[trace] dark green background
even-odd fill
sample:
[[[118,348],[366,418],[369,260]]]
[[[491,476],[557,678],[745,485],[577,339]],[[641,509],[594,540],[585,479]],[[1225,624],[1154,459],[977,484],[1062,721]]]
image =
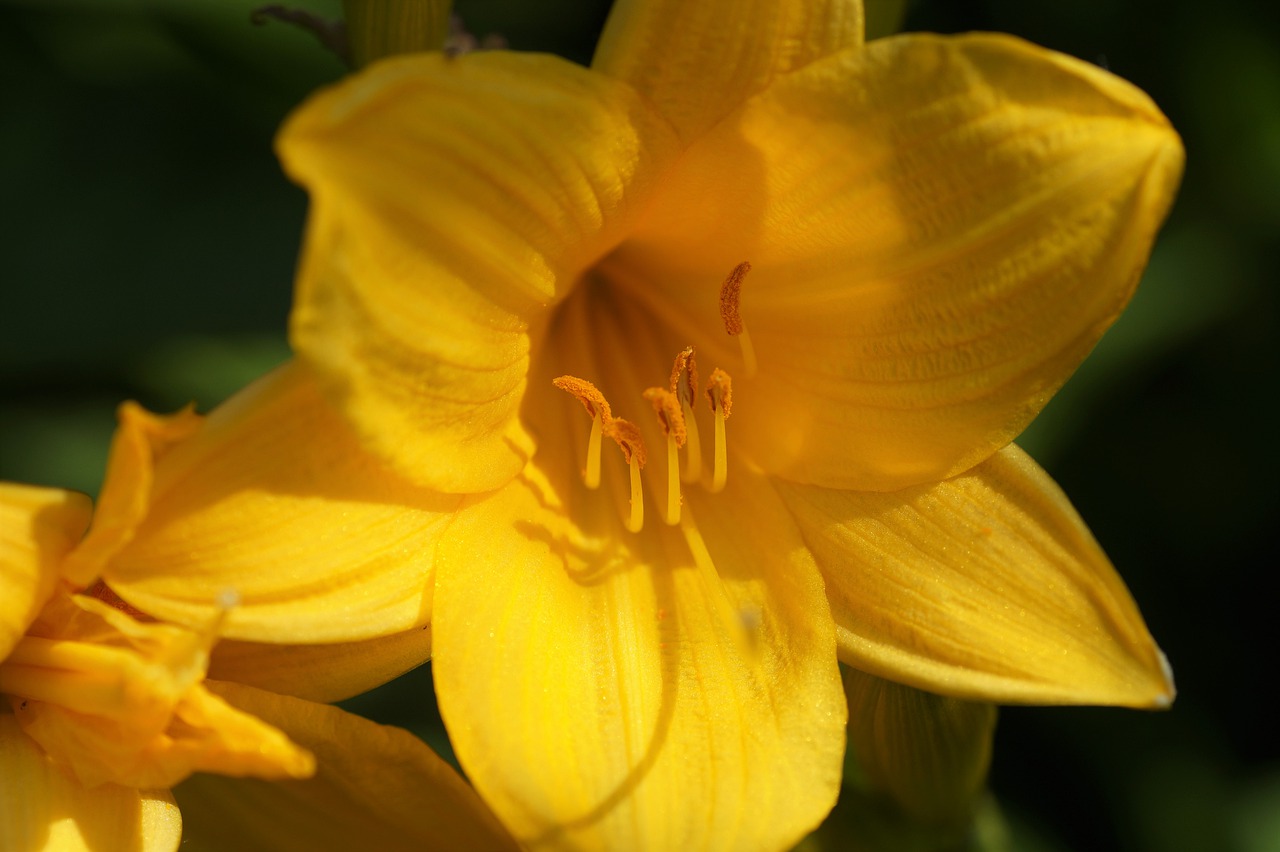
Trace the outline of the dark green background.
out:
[[[1157,714],[1105,709],[1008,708],[1002,712],[992,782],[1018,850],[1280,851],[1280,743],[1272,694],[1277,671],[1276,597],[1264,587],[1277,569],[1277,303],[1274,285],[1280,272],[1280,20],[1264,3],[1131,0],[1030,3],[1013,0],[924,0],[909,7],[906,29],[1006,31],[1106,66],[1149,92],[1185,137],[1189,162],[1182,192],[1134,305],[1023,440],[1067,490],[1129,583],[1177,675],[1180,695],[1172,711]],[[288,354],[282,337],[306,199],[280,175],[269,146],[277,123],[315,85],[339,77],[344,69],[303,33],[279,24],[253,28],[242,0],[36,0],[0,5],[0,477],[97,490],[116,403],[128,397],[167,411],[194,399],[205,410]],[[502,32],[514,48],[551,50],[585,62],[609,6],[605,1],[459,0],[457,7],[475,33]],[[406,724],[425,690],[425,670],[361,708]],[[333,1],[310,5],[333,13]]]

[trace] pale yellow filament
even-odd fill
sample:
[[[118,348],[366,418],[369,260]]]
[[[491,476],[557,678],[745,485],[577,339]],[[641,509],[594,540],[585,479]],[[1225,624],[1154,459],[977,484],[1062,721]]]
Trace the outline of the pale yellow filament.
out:
[[[686,427],[686,468],[683,473],[683,480],[688,483],[697,482],[701,476],[701,458],[700,439],[693,410],[690,402],[682,398],[681,405]]]
[[[681,514],[681,502],[680,479],[678,463],[678,445],[674,434],[668,434],[667,438],[668,490],[668,497],[666,519],[667,525],[675,525],[680,522]]]
[[[714,493],[721,491],[725,487],[727,476],[727,445],[724,408],[717,404],[714,408],[715,427],[714,446],[714,461],[713,476],[710,491]]]
[[[595,489],[599,487],[601,476],[601,452],[602,418],[601,412],[597,411],[593,418],[589,440],[584,478],[586,486],[590,489]]]
[[[630,516],[626,525],[628,530],[633,533],[639,533],[643,527],[643,496],[638,455],[633,454],[629,460],[630,476]]]

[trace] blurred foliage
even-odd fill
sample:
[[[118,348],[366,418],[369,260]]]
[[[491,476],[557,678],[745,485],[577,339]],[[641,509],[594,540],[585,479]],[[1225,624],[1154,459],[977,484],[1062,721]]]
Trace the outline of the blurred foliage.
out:
[[[869,30],[888,33],[904,13],[906,30],[1011,32],[1110,68],[1147,90],[1185,136],[1189,162],[1183,191],[1134,304],[1022,440],[1064,485],[1127,580],[1177,673],[1181,696],[1168,713],[1066,708],[1007,708],[1001,712],[989,799],[971,833],[948,849],[1278,852],[1280,848],[1280,741],[1268,692],[1277,649],[1272,602],[1259,579],[1277,565],[1277,317],[1276,281],[1280,276],[1280,28],[1279,8],[1245,0],[1220,0],[1210,10],[1189,0],[1084,0],[1056,5],[997,0],[877,0]],[[341,77],[343,66],[307,33],[284,24],[250,25],[247,0],[32,0],[0,3],[0,186],[0,246],[5,261],[0,319],[0,477],[97,490],[117,402],[131,397],[156,410],[172,410],[193,399],[204,411],[287,356],[284,331],[306,198],[283,178],[270,150],[274,127],[310,89]],[[457,7],[472,34],[500,34],[515,49],[551,51],[585,63],[608,11],[608,0],[458,0]],[[891,808],[850,785],[836,813],[808,849],[936,848],[895,823]],[[429,668],[348,706],[412,729],[447,750],[430,699]],[[308,0],[309,10],[337,16],[338,0]]]

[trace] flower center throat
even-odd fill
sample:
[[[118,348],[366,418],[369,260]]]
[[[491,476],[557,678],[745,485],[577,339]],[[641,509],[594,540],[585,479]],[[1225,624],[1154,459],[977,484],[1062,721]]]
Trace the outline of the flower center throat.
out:
[[[664,522],[672,526],[682,523],[682,483],[704,485],[711,494],[723,490],[727,479],[727,443],[725,422],[730,414],[732,402],[732,381],[729,373],[718,367],[713,370],[704,389],[714,422],[711,475],[704,483],[701,439],[695,414],[699,383],[694,347],[689,346],[676,354],[667,387],[646,388],[641,395],[650,403],[666,443],[667,487]],[[640,429],[634,423],[613,415],[612,408],[602,392],[592,382],[568,374],[552,379],[554,385],[578,399],[592,420],[583,473],[584,485],[593,490],[600,486],[602,437],[610,437],[620,448],[630,472],[630,511],[625,523],[627,529],[636,534],[644,525],[642,471],[649,457]],[[741,282],[752,265],[745,261],[732,270],[720,289],[720,309],[726,333],[738,338],[742,351],[744,371],[749,378],[756,372],[755,354],[739,309]],[[680,449],[685,449],[685,467],[680,466]]]

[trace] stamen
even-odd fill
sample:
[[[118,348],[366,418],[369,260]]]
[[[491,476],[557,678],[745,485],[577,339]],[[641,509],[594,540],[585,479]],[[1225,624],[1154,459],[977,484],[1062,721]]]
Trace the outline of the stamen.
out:
[[[687,432],[681,406],[674,393],[661,388],[650,388],[644,391],[643,395],[653,406],[661,427],[667,438],[668,480],[668,501],[665,521],[670,525],[679,524],[681,502],[678,448],[686,443]]]
[[[600,483],[600,458],[601,436],[613,420],[609,405],[600,391],[590,382],[573,376],[565,375],[552,380],[555,386],[569,393],[579,400],[592,418],[592,424],[584,470],[584,482],[589,489],[597,489]]]
[[[723,370],[716,367],[709,378],[706,393],[715,418],[714,464],[712,483],[710,489],[713,493],[721,491],[725,485],[727,477],[727,446],[725,422],[730,415],[732,399],[731,377]]]
[[[671,373],[670,390],[679,399],[681,411],[686,425],[686,456],[687,466],[683,473],[683,480],[690,483],[699,481],[701,474],[701,455],[700,438],[693,409],[693,401],[696,400],[698,389],[698,377],[693,347],[688,347],[677,354]]]
[[[584,482],[589,489],[597,489],[600,483],[600,452],[602,432],[602,414],[598,412],[593,418],[588,444],[587,457],[584,475]]]
[[[741,347],[745,374],[749,379],[755,375],[757,368],[756,358],[749,334],[740,314],[740,297],[742,280],[752,267],[750,261],[744,261],[733,269],[722,285],[720,295],[720,309],[725,328],[727,334],[737,337]]]
[[[611,420],[609,435],[621,448],[630,469],[630,516],[626,525],[629,532],[638,533],[643,529],[643,496],[640,472],[646,462],[646,452],[640,430],[633,424],[621,418]]]

